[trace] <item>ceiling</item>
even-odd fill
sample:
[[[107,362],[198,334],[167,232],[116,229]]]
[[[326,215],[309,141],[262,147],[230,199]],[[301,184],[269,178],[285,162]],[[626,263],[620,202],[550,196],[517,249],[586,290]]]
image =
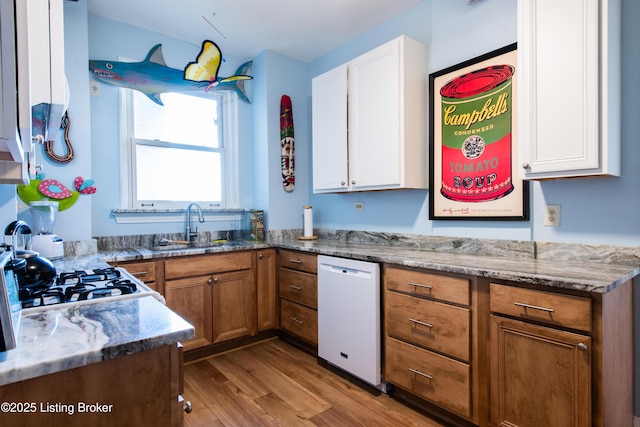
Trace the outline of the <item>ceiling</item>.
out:
[[[149,30],[198,45],[207,39],[216,42],[224,53],[252,59],[264,50],[270,50],[306,62],[310,62],[398,13],[424,0],[180,0],[87,0],[89,13]]]

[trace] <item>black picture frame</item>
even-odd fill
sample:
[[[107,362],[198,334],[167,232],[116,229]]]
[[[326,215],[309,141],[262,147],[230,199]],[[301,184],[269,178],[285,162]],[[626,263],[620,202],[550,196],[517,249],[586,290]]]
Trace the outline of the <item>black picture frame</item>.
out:
[[[529,221],[529,182],[518,178],[517,109],[517,44],[515,43],[433,73],[429,75],[429,220],[482,220]]]

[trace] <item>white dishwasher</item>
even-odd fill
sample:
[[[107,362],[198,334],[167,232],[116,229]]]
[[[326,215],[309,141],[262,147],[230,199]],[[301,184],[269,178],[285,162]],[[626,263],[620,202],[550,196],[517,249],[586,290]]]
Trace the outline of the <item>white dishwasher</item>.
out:
[[[318,285],[318,353],[320,358],[385,392],[385,388],[381,381],[381,343],[380,316],[380,276],[378,264],[341,258],[319,255],[317,259],[318,265],[317,273]]]

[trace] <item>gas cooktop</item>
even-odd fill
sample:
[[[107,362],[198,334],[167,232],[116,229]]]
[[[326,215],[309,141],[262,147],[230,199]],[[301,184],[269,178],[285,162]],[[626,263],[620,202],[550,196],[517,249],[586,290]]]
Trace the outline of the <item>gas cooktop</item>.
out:
[[[111,267],[102,269],[86,270],[78,270],[59,273],[55,279],[48,283],[40,283],[36,286],[22,287],[19,292],[23,309],[64,304],[71,304],[92,303],[123,298],[131,298],[152,295],[164,303],[162,296],[151,289],[124,269],[116,267]]]

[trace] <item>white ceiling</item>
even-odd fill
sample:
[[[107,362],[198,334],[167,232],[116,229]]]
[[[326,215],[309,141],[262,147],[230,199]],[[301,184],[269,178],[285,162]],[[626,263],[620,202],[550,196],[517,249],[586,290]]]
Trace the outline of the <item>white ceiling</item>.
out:
[[[125,23],[199,45],[206,39],[216,42],[224,53],[251,58],[268,49],[307,62],[313,60],[422,0],[179,0],[87,0],[88,12],[108,19]]]

